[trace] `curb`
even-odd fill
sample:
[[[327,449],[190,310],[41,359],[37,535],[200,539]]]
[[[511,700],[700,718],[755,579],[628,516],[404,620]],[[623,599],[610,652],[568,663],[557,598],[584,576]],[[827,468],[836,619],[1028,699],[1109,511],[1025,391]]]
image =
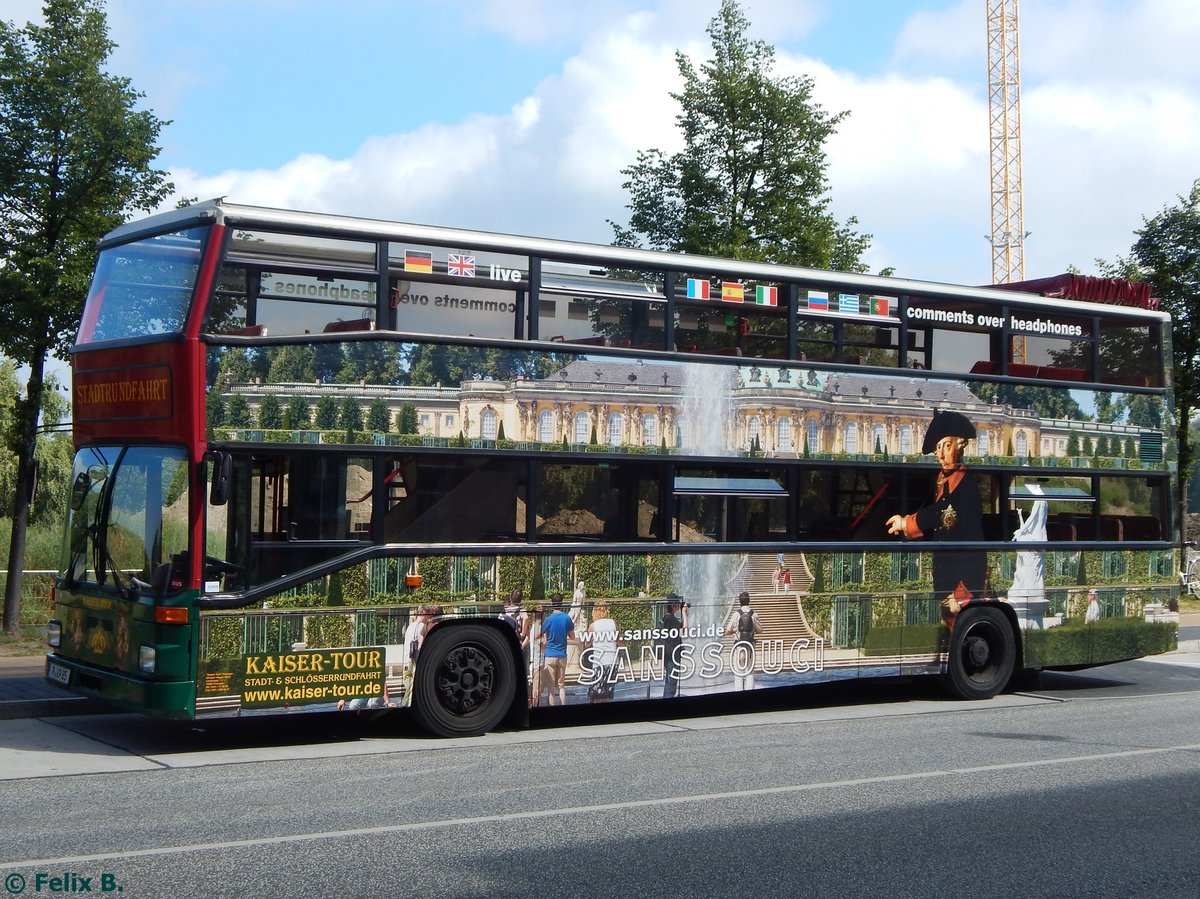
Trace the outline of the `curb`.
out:
[[[101,701],[85,697],[65,697],[22,700],[14,700],[0,701],[0,720],[105,714],[110,714],[119,711]]]

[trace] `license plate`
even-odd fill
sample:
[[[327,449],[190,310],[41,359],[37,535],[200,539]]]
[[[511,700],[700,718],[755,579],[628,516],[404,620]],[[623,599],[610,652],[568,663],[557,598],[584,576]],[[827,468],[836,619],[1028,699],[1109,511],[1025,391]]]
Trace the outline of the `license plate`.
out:
[[[63,685],[69,685],[70,680],[71,670],[65,666],[50,662],[48,665],[46,674],[47,678]]]

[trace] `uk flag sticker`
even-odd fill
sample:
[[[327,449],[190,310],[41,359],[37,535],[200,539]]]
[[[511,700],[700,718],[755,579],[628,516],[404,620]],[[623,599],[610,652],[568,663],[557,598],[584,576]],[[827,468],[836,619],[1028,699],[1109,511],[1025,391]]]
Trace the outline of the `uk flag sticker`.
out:
[[[468,278],[475,278],[476,260],[474,255],[459,254],[449,253],[447,259],[447,272],[449,275]]]

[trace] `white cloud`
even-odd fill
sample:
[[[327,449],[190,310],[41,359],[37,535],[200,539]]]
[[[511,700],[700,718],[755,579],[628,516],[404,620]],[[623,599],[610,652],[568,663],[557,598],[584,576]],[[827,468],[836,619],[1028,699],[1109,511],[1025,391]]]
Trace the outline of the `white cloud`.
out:
[[[186,169],[173,172],[179,194],[204,197],[228,195],[239,201],[475,227],[606,241],[611,237],[604,219],[622,216],[621,168],[633,161],[637,149],[663,145],[674,138],[675,105],[668,96],[676,77],[672,46],[652,42],[654,18],[640,13],[599,31],[563,68],[504,116],[474,116],[453,125],[426,125],[408,133],[368,138],[352,157],[340,161],[317,155],[303,155],[275,170],[232,171],[209,177]]]
[[[946,63],[963,64],[978,60],[981,74],[986,60],[986,8],[982,0],[962,0],[955,6],[940,10],[920,10],[910,16],[896,38],[894,60],[900,63],[920,63],[929,68],[944,68]]]

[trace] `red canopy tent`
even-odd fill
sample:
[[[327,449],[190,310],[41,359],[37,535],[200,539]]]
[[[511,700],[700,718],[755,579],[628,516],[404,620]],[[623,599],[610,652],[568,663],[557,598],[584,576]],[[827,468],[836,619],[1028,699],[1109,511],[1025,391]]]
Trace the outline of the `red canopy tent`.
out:
[[[1158,309],[1159,299],[1151,296],[1152,285],[1146,282],[1132,282],[1122,279],[1097,277],[1067,273],[1051,277],[992,285],[996,288],[1039,294],[1046,297],[1137,307],[1145,309]]]

